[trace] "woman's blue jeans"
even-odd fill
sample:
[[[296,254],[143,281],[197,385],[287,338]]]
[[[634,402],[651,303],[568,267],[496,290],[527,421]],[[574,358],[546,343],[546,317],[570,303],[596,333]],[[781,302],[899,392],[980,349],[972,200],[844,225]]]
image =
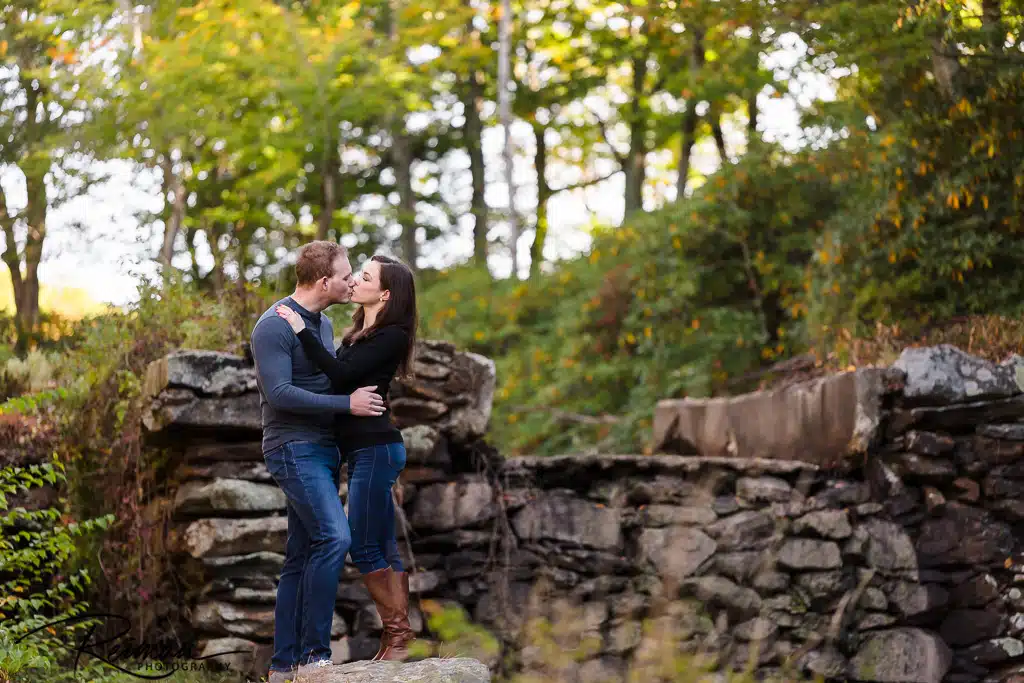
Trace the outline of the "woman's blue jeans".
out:
[[[364,448],[350,452],[347,457],[349,482],[348,495],[348,509],[352,537],[351,556],[361,575],[391,566],[394,571],[403,571],[396,538],[395,513],[391,490],[406,463],[406,451],[403,442],[397,442]]]
[[[297,665],[331,658],[330,632],[334,615],[335,598],[345,556],[351,546],[351,535],[339,494],[341,456],[337,447],[293,440],[263,454],[268,470],[285,494],[287,501],[287,538],[285,558],[278,585],[275,608],[274,647],[270,668],[286,672]]]

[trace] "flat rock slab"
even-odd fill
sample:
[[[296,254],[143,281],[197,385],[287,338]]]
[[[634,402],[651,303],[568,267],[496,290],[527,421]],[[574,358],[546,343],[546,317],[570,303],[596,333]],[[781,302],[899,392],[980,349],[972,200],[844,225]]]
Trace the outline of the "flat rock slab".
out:
[[[670,399],[659,401],[655,411],[653,430],[656,451],[707,456],[776,460],[800,460],[821,466],[836,466],[847,454],[864,452],[875,440],[880,420],[881,398],[889,389],[891,370],[868,368],[826,377],[774,390],[750,393],[740,396],[703,399]]]
[[[468,658],[432,658],[414,662],[360,661],[326,667],[299,676],[294,683],[489,683],[491,679],[490,671],[482,662]]]
[[[1009,398],[1022,393],[1021,376],[1019,372],[1024,370],[1024,360],[1017,356],[1002,364],[997,364],[969,354],[951,345],[945,344],[931,347],[906,348],[892,367],[906,372],[905,384],[903,393],[906,400],[921,405],[941,405],[956,403]]]

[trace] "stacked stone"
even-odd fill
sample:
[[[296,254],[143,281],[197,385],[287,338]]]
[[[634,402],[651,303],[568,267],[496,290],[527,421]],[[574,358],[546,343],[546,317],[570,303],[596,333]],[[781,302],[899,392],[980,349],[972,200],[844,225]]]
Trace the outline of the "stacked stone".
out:
[[[905,386],[886,421],[885,444],[864,470],[878,500],[884,503],[884,514],[914,538],[919,582],[904,604],[904,619],[938,634],[953,651],[952,666],[945,680],[958,683],[986,680],[1009,680],[1024,673],[1024,548],[1020,524],[1024,519],[1024,380],[1024,359],[1014,357],[1001,364],[990,363],[949,346],[907,349],[894,366],[906,372]]]
[[[718,666],[738,670],[747,668],[755,644],[758,675],[787,680],[802,672],[840,680],[939,682],[949,665],[950,651],[936,634],[902,625],[926,610],[933,589],[920,584],[914,543],[903,529],[884,518],[884,505],[874,503],[867,483],[835,477],[809,463],[674,456],[567,457],[510,459],[504,475],[512,487],[505,496],[520,503],[509,511],[518,546],[508,594],[514,604],[525,605],[541,576],[554,589],[541,604],[542,615],[557,621],[563,603],[582,605],[583,632],[601,644],[574,677],[581,681],[623,681],[674,629],[681,636],[675,650],[713,657]],[[482,593],[475,617],[512,639],[521,623],[495,608],[497,576]],[[645,636],[643,620],[661,624]]]
[[[153,443],[167,445],[173,454],[173,476],[177,482],[173,503],[175,525],[170,543],[180,551],[182,573],[201,578],[191,618],[203,655],[239,650],[249,653],[223,658],[231,667],[257,675],[265,670],[273,635],[273,612],[277,581],[284,559],[287,529],[286,497],[267,472],[260,444],[260,416],[254,369],[241,357],[215,352],[179,351],[149,366],[145,388],[152,401],[143,419]],[[429,483],[454,477],[454,469],[471,467],[470,455],[484,450],[481,439],[487,427],[494,387],[494,364],[480,356],[455,352],[450,344],[426,341],[419,346],[413,376],[391,387],[392,407],[410,452],[403,488],[406,504],[430,499]],[[334,660],[339,662],[370,657],[376,650],[380,621],[353,565],[345,564],[332,631]],[[419,596],[436,587],[436,581],[426,572],[413,576],[410,590]],[[417,609],[412,612],[413,627],[421,631],[423,620]],[[406,543],[402,553],[413,563],[416,555]],[[344,480],[339,494],[344,502],[347,493]],[[423,497],[416,495],[420,487],[428,485]]]

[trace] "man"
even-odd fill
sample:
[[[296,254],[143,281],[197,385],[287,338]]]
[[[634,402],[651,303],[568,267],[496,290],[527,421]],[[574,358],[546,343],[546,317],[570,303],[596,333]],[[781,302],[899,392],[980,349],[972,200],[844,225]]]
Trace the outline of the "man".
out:
[[[364,387],[349,396],[330,394],[330,381],[305,354],[296,335],[274,309],[281,303],[295,310],[320,337],[327,348],[333,348],[334,331],[330,322],[321,312],[332,304],[349,302],[354,280],[346,249],[332,242],[314,241],[302,247],[295,266],[297,281],[296,292],[271,306],[257,321],[250,338],[261,401],[263,436],[262,448],[268,469],[287,497],[287,539],[284,564],[279,581],[275,605],[274,650],[270,667],[270,683],[286,683],[305,670],[330,664],[330,637],[337,585],[352,538],[339,495],[341,456],[335,440],[334,419],[339,412],[372,417],[383,413],[383,400],[373,387]]]

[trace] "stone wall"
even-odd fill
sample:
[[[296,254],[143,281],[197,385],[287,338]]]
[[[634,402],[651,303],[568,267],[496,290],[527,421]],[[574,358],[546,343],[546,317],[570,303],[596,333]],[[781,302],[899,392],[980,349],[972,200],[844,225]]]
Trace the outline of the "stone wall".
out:
[[[151,442],[170,449],[171,477],[177,484],[173,494],[174,526],[169,545],[177,550],[181,575],[198,577],[189,617],[205,654],[243,649],[254,654],[231,656],[230,666],[257,675],[266,672],[273,635],[273,609],[278,575],[283,563],[287,528],[284,494],[267,472],[260,445],[260,416],[254,369],[241,357],[216,352],[179,351],[149,366],[144,389],[151,400],[143,419]],[[457,352],[445,342],[423,342],[417,350],[413,377],[391,386],[391,407],[397,424],[403,429],[409,461],[404,476],[405,508],[417,510],[417,484],[447,480],[486,461],[489,450],[482,440],[489,417],[495,382],[494,362],[474,354]],[[370,657],[376,652],[380,621],[350,562],[345,567],[332,633],[336,663]],[[424,572],[413,576],[411,588],[417,595],[434,588],[435,575]],[[412,614],[414,628],[422,630],[423,617],[416,608]],[[339,495],[347,500],[344,475]]]
[[[997,367],[948,347],[907,351],[893,369],[857,371],[774,392],[707,401],[667,402],[659,407],[658,426],[663,454],[501,459],[482,439],[493,388],[493,364],[438,344],[418,368],[419,380],[395,391],[416,408],[403,417],[410,458],[403,480],[402,550],[414,572],[411,584],[416,597],[456,602],[504,640],[515,667],[532,668],[551,653],[523,639],[525,619],[542,616],[562,624],[553,636],[565,650],[569,630],[586,651],[558,680],[619,681],[653,659],[670,634],[677,652],[703,654],[732,669],[752,665],[791,681],[802,672],[831,679],[904,683],[1024,680],[1024,526],[1024,421],[1024,403],[1016,358]],[[263,662],[271,639],[274,586],[284,544],[283,496],[269,479],[254,439],[250,372],[239,358],[184,353],[152,369],[154,403],[146,424],[184,444],[177,497],[182,561],[200,564],[205,577],[193,611],[193,626],[206,637],[209,652],[255,643]],[[369,656],[379,624],[353,567],[347,566],[337,599],[336,660]],[[258,669],[262,663],[239,659],[234,665]],[[423,629],[423,617],[416,609],[413,627]]]

